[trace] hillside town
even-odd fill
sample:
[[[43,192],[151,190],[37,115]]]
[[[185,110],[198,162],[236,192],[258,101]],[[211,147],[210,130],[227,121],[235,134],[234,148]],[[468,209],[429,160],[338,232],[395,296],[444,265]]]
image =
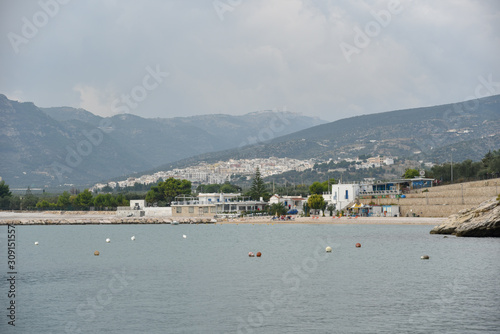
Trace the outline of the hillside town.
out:
[[[184,168],[178,168],[166,171],[160,171],[150,175],[145,174],[139,177],[130,177],[122,181],[114,181],[106,183],[98,183],[89,189],[94,192],[97,192],[108,186],[113,189],[118,188],[133,187],[136,183],[145,185],[157,183],[160,180],[165,180],[171,177],[178,179],[185,179],[195,184],[221,184],[225,182],[231,182],[236,176],[240,177],[243,176],[249,181],[258,167],[263,178],[291,171],[302,172],[313,168],[318,163],[328,163],[334,160],[320,161],[315,159],[303,160],[288,158],[283,158],[271,157],[269,158],[243,159],[231,159],[227,161],[219,161],[215,163],[202,162],[197,165]],[[394,161],[398,157],[371,157],[364,160],[357,157],[351,159],[335,160],[332,162],[337,163],[345,161],[354,165],[356,169],[367,169],[393,165]]]

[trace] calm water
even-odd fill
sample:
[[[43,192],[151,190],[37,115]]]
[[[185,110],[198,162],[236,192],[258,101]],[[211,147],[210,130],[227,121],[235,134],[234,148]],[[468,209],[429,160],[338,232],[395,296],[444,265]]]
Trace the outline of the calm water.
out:
[[[500,239],[454,238],[427,234],[432,226],[348,225],[230,225],[20,226],[16,227],[17,245],[16,328],[7,325],[8,285],[5,278],[0,283],[0,306],[2,310],[0,333],[500,333]],[[7,277],[7,227],[1,227],[0,234],[2,277]],[[249,251],[262,253],[262,258],[248,258]],[[329,255],[323,251],[327,245],[334,249]],[[428,254],[431,260],[421,260],[420,255]],[[95,250],[100,251],[100,256],[93,256]],[[363,248],[353,247],[359,241]]]

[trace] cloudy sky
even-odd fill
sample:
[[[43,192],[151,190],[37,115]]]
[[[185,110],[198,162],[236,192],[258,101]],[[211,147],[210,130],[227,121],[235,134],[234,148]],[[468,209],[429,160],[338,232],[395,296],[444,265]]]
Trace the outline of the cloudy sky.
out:
[[[91,0],[85,1],[53,0],[30,1],[0,0],[0,92],[15,100],[30,101],[41,107],[60,106],[80,107],[104,116],[128,112],[144,117],[169,117],[216,113],[241,114],[259,110],[282,109],[318,117],[330,121],[355,115],[462,101],[477,96],[500,94],[500,1],[432,0],[395,2],[391,1],[267,0],[144,0]]]

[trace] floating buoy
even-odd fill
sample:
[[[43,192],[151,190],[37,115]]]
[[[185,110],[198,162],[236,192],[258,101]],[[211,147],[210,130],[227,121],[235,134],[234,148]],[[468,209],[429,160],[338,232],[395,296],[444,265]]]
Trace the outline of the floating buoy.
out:
[[[186,239],[188,237],[186,235],[182,235],[184,236],[182,237]]]
[[[444,236],[443,238],[448,238],[448,236]]]
[[[99,251],[96,250],[94,253],[95,256],[99,256],[100,252],[99,254]]]
[[[132,236],[131,239],[133,241],[136,239],[135,236]]]
[[[429,256],[428,255],[425,255],[421,256],[421,259],[429,259]]]
[[[261,257],[261,252],[257,252],[256,256],[259,257]]]
[[[327,246],[325,250],[327,251],[325,252],[332,252],[332,248],[329,246]]]
[[[110,243],[110,238],[107,238],[106,241],[108,243]]]
[[[37,245],[39,244],[37,240],[34,244]]]
[[[361,246],[361,244],[360,243],[356,243],[355,246],[355,247],[360,248]]]
[[[250,257],[254,257],[254,253],[253,252],[249,252],[248,255]]]

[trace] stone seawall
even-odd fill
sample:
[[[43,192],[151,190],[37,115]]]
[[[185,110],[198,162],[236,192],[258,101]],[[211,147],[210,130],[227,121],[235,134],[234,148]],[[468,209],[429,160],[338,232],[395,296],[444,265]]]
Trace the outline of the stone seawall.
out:
[[[0,225],[97,225],[142,224],[171,224],[173,220],[169,218],[135,217],[128,218],[124,217],[94,218],[88,217],[83,217],[79,218],[39,218],[17,219],[0,219]],[[211,224],[215,223],[211,219],[191,218],[181,218],[175,220],[180,224]]]
[[[414,214],[424,217],[447,217],[456,213],[462,210],[471,208],[498,195],[500,190],[500,178],[487,180],[477,181],[427,188],[423,190],[417,190],[410,193],[406,194],[406,198],[384,198],[360,199],[360,203],[367,204],[374,203],[377,205],[400,205],[400,216],[410,216]]]

